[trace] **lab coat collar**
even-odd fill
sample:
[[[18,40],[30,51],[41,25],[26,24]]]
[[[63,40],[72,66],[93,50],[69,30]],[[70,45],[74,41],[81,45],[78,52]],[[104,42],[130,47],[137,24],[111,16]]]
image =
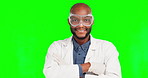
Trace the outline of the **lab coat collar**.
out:
[[[93,38],[91,34],[90,36],[90,43],[91,43],[89,47],[85,61],[85,63],[88,62],[91,57],[93,57],[94,52],[96,51],[96,45],[95,47],[96,42],[95,44],[96,39]],[[72,55],[69,57],[72,57],[68,60],[71,61],[71,64],[73,64],[73,59],[72,61],[73,57],[72,59],[73,55],[73,47],[72,36],[69,38],[68,38],[64,41],[64,45],[67,49],[67,51],[68,55]],[[72,53],[72,54],[68,54],[71,53]]]
[[[87,52],[88,49],[90,44],[90,40],[87,42],[81,45],[78,44],[74,38],[72,38],[74,49],[76,52],[78,49],[78,47],[81,47],[84,52]]]

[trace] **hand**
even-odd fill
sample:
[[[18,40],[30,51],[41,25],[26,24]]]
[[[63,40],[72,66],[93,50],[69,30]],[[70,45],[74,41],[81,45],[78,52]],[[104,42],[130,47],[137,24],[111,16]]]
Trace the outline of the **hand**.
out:
[[[88,62],[89,63],[80,64],[82,67],[83,74],[84,73],[88,71],[90,66],[92,65]]]
[[[88,71],[89,72],[91,72],[98,75],[101,74],[103,74],[105,71],[105,65],[101,63],[96,63],[92,62],[90,63],[91,65]]]

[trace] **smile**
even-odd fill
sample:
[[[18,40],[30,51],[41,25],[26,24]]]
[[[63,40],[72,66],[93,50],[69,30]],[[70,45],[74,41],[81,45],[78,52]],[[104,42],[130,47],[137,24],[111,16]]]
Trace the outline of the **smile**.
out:
[[[84,32],[86,30],[76,30],[79,32]]]

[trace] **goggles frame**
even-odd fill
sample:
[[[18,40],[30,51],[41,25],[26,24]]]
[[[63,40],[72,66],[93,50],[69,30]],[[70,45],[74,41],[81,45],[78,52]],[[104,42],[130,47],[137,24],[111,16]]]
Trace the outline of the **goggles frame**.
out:
[[[84,25],[85,26],[91,26],[93,24],[94,18],[92,14],[83,15],[79,15],[70,13],[70,16],[68,18],[70,25],[74,27],[81,25],[80,24]],[[85,25],[82,23],[81,23],[82,19],[79,24],[75,25],[74,25],[69,21],[71,21],[70,17],[72,16],[78,16],[82,18],[83,17],[87,16],[91,16],[92,17],[91,24],[89,25]]]

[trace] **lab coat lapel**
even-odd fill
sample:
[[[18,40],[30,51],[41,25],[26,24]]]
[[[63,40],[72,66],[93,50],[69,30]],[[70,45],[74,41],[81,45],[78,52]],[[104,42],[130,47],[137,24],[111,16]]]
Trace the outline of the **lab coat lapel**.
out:
[[[90,35],[91,36],[90,39],[91,43],[88,50],[85,61],[85,63],[90,61],[91,57],[93,57],[95,53],[94,52],[96,51],[95,44],[95,39]]]
[[[65,54],[64,58],[68,64],[73,64],[73,44],[71,40],[73,38],[71,37],[69,38],[68,38],[65,45],[64,44],[65,47],[63,51],[65,51],[65,53],[64,56]]]
[[[65,51],[64,49],[65,52],[66,50],[64,58],[68,64],[73,64],[73,48],[72,37],[71,37],[69,38],[68,38],[65,45],[64,44],[65,48],[64,47]],[[86,56],[85,63],[91,61],[89,60],[93,57],[95,53],[94,52],[96,51],[95,44],[95,39],[90,35],[91,38],[90,39],[91,43],[89,48],[88,51],[87,55]]]

